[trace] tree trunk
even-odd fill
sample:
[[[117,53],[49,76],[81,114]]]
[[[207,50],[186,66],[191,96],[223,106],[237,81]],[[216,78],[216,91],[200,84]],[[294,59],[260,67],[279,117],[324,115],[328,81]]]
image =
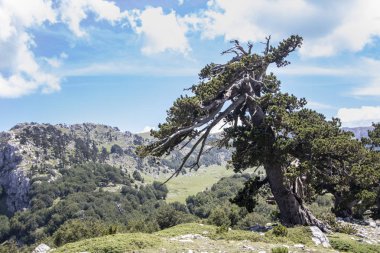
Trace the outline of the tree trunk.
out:
[[[352,209],[355,204],[357,204],[357,201],[355,200],[349,200],[346,198],[345,198],[339,194],[334,194],[334,200],[335,198],[334,206],[334,210],[333,210],[336,216],[339,217],[345,218],[346,217],[352,217],[353,214]]]
[[[286,185],[284,173],[280,166],[276,166],[275,164],[266,164],[265,168],[270,186],[270,187],[280,211],[280,216],[281,222],[285,225],[289,226],[296,225],[304,225],[315,226],[319,227],[323,231],[328,231],[328,227],[324,223],[320,221],[312,214],[310,210],[305,207],[302,202],[302,199],[295,194],[290,187]]]

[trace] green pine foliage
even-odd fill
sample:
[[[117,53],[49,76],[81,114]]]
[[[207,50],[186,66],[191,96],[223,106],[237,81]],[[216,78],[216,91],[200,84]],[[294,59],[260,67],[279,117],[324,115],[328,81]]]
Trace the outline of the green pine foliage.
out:
[[[185,209],[177,209],[163,202],[168,192],[166,186],[156,182],[151,185],[142,185],[136,189],[132,184],[129,176],[117,168],[103,164],[89,163],[70,168],[60,170],[60,176],[54,181],[48,183],[46,178],[41,177],[32,179],[30,193],[31,205],[29,209],[15,213],[9,220],[4,216],[0,216],[0,229],[2,237],[2,241],[9,238],[16,238],[19,242],[30,244],[40,241],[46,237],[53,236],[55,244],[62,244],[71,241],[98,236],[117,231],[137,231],[152,232],[162,228],[166,228],[184,222],[194,221],[196,219]],[[136,223],[144,224],[142,226]]]

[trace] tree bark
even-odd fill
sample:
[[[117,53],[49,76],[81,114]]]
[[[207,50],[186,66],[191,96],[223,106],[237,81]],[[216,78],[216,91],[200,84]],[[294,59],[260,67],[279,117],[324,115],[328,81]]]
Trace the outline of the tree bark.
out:
[[[265,168],[268,179],[272,193],[280,210],[280,217],[282,224],[288,226],[299,225],[318,226],[321,230],[326,232],[329,231],[328,227],[322,222],[317,219],[311,212],[308,208],[304,206],[302,199],[295,194],[290,187],[286,183],[283,169],[275,164],[270,163],[265,165]]]

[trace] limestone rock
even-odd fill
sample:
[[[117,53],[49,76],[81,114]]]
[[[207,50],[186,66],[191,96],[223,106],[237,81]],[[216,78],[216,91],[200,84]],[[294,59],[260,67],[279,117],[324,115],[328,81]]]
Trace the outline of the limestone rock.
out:
[[[296,244],[292,247],[303,249],[305,248],[305,245],[301,244]]]
[[[34,250],[32,253],[48,253],[51,249],[48,245],[41,243],[43,244],[38,245]]]
[[[310,229],[312,233],[312,239],[315,244],[318,245],[322,244],[323,247],[330,247],[329,239],[327,237],[317,226],[311,226]]]

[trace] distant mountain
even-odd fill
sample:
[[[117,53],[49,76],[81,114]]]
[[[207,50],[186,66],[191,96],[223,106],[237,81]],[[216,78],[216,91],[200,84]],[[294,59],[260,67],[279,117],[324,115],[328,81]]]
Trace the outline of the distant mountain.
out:
[[[341,128],[345,131],[349,131],[353,133],[356,139],[361,139],[363,137],[368,137],[368,131],[372,130],[373,129],[372,125],[371,127],[355,127],[349,128],[347,127]]]
[[[0,208],[6,208],[10,213],[29,207],[28,194],[31,180],[36,180],[41,176],[48,177],[51,182],[60,176],[60,170],[64,168],[70,168],[78,164],[89,162],[108,164],[118,168],[131,175],[136,170],[155,176],[164,173],[171,173],[178,168],[184,153],[189,150],[191,144],[180,151],[176,150],[166,157],[160,159],[149,157],[143,159],[136,155],[136,147],[150,142],[153,138],[145,138],[140,135],[129,132],[121,132],[118,128],[109,126],[89,123],[70,125],[61,124],[57,125],[30,123],[24,123],[15,126],[7,132],[0,132]],[[227,149],[212,149],[201,158],[201,164],[207,166],[216,164],[220,165],[225,163],[232,156]],[[214,141],[212,136],[210,141]]]

